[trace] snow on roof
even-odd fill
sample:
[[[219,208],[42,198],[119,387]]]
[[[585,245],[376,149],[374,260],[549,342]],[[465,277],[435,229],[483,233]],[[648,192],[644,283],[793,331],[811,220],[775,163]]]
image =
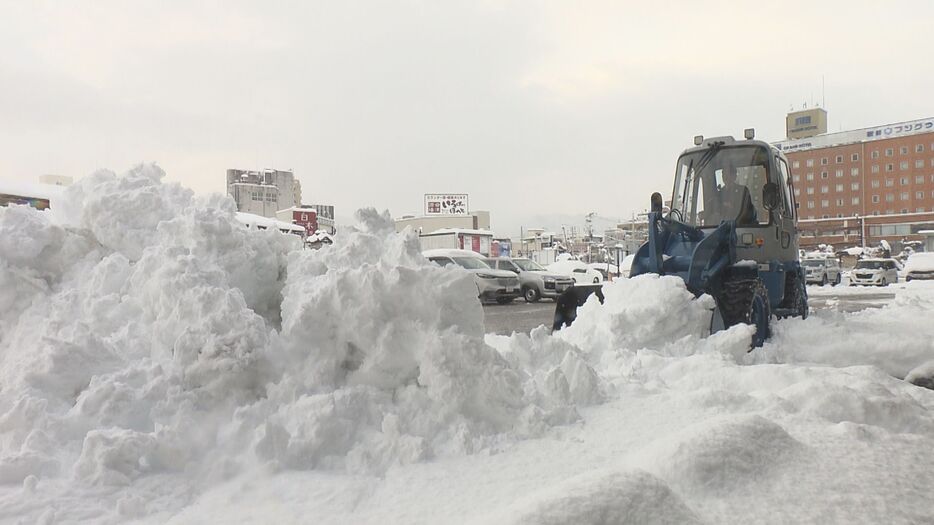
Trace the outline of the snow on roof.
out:
[[[236,219],[241,223],[247,226],[254,226],[266,228],[274,228],[280,230],[286,230],[294,232],[302,232],[306,231],[303,227],[290,223],[252,214],[241,212],[236,212]]]
[[[468,250],[456,249],[430,249],[421,252],[424,257],[440,256],[455,257],[468,257],[485,258],[485,256],[479,253]]]
[[[328,241],[333,242],[333,236],[325,231],[320,230],[310,235],[306,238],[306,242],[312,243]]]
[[[492,236],[493,232],[489,230],[481,230],[457,228],[443,228],[441,229],[435,230],[429,233],[422,233],[421,236],[444,235],[444,234],[459,233],[477,235],[481,235]]]
[[[0,180],[0,194],[4,194],[44,199],[55,199],[60,197],[65,190],[65,187],[56,185],[46,184],[36,182]]]

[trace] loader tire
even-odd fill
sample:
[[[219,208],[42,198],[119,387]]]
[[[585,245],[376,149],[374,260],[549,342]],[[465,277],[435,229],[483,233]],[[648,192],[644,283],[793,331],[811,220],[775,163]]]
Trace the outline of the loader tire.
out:
[[[724,324],[727,328],[740,323],[753,325],[756,329],[751,342],[751,349],[761,347],[770,335],[770,324],[771,312],[767,290],[760,279],[735,279],[724,282],[718,303],[722,313]]]
[[[784,298],[781,304],[781,308],[786,309],[790,309],[794,312],[791,316],[806,319],[809,313],[808,308],[806,285],[804,281],[795,276],[789,276],[785,284],[785,291]],[[786,316],[779,316],[780,319]]]

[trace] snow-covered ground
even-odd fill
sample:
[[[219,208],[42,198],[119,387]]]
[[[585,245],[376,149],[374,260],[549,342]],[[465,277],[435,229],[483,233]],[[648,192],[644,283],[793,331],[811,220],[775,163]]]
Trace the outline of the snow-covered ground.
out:
[[[415,236],[396,233],[387,215],[364,209],[356,228],[321,250],[301,250],[289,235],[243,229],[225,197],[196,198],[182,187],[160,183],[161,169],[143,165],[122,176],[99,172],[68,189],[53,213],[18,207],[0,210],[0,514],[2,522],[342,523],[927,523],[934,514],[934,392],[899,379],[934,371],[934,282],[900,284],[882,307],[779,321],[766,347],[747,354],[750,327],[740,326],[708,337],[710,297],[694,298],[677,278],[643,276],[606,285],[606,305],[588,302],[573,327],[553,335],[543,328],[510,337],[484,334],[482,311],[467,273],[439,268],[422,259]]]

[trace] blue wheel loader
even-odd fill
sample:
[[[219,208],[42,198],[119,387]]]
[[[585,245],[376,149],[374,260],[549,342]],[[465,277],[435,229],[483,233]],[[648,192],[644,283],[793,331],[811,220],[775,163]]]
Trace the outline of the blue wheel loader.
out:
[[[760,347],[770,335],[771,317],[808,316],[808,302],[804,273],[799,260],[796,206],[789,163],[780,150],[765,142],[754,139],[754,130],[746,129],[744,141],[729,136],[709,138],[695,137],[695,146],[684,151],[678,159],[670,205],[666,207],[659,192],[651,195],[651,210],[648,214],[648,241],[639,248],[632,263],[630,278],[646,273],[679,276],[694,295],[710,294],[716,305],[711,317],[711,333],[741,323],[756,326],[751,348]],[[577,308],[595,293],[602,303],[603,295],[600,286],[575,286],[558,299],[553,328],[557,330],[574,322]]]

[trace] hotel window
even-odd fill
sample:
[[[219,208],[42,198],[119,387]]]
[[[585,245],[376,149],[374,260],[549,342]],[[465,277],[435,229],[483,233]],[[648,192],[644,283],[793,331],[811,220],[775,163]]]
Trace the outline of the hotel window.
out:
[[[859,168],[851,168],[851,176],[858,176],[859,174]]]
[[[871,172],[874,173],[879,173],[879,165],[873,165],[871,168]]]
[[[844,189],[844,185],[842,184],[837,184],[835,187],[835,191],[838,192],[842,192]]]
[[[829,200],[822,200],[821,203],[821,207],[825,207],[823,208],[829,207]]]
[[[909,210],[906,208],[905,208],[901,210],[901,213],[904,214],[908,214]]]
[[[908,149],[906,146],[902,146],[900,149],[900,154],[902,154],[903,155],[908,153]]]
[[[900,170],[907,170],[909,167],[909,162],[907,161],[901,161],[900,164]]]
[[[893,187],[894,185],[894,179],[886,179],[885,184],[886,187]]]
[[[879,188],[880,186],[880,181],[876,180],[872,180],[874,181],[871,181],[871,187],[874,188]]]
[[[900,185],[908,185],[909,183],[909,178],[907,177],[901,177],[900,180]]]
[[[824,157],[825,158],[821,158],[821,165],[827,165],[828,163],[828,158]]]
[[[894,166],[892,163],[888,163],[887,165],[886,163],[885,170],[887,172],[891,172],[894,170]]]
[[[813,167],[814,165],[814,159],[807,159],[806,162],[806,166],[809,167]]]
[[[924,163],[923,159],[919,159],[915,161],[915,168],[922,168],[924,167]]]
[[[851,191],[852,189],[854,191],[859,190],[859,183],[852,183],[851,186]]]
[[[879,203],[880,201],[880,199],[879,195],[873,195],[872,198],[872,202],[875,203]]]
[[[825,219],[829,218],[829,215],[824,214],[823,216],[822,214],[822,219]]]
[[[814,188],[812,187],[808,187],[806,190],[808,195],[813,195],[814,193]]]
[[[800,180],[800,176],[796,174],[794,175],[793,176],[793,182],[799,182]]]
[[[821,192],[822,194],[826,194],[829,193],[829,186],[825,185],[821,187]]]
[[[842,155],[838,155],[835,160],[837,164],[838,163],[842,163],[843,161],[843,157]]]
[[[924,151],[924,145],[922,144],[917,144],[915,150],[918,153],[920,153]]]
[[[857,153],[853,153],[851,156],[851,161],[855,162],[859,160],[859,154]]]
[[[793,168],[796,169],[800,167],[800,163],[798,160],[794,160],[796,161],[793,161]]]
[[[885,156],[889,157],[893,156],[893,152],[894,152],[892,148],[886,148],[885,151]]]
[[[806,180],[809,181],[813,181],[814,179],[814,174],[812,173],[808,173],[806,176]]]
[[[916,213],[922,213],[926,210],[922,207],[918,207],[920,208],[916,208]]]
[[[909,200],[910,196],[908,192],[902,192],[900,195],[900,200],[905,201]]]
[[[844,204],[844,200],[842,199],[837,199],[836,202],[836,206],[843,206]]]
[[[872,215],[875,216],[879,216],[880,214],[880,212],[876,210],[877,211],[873,211]]]
[[[799,196],[800,194],[800,190],[799,188],[795,188],[794,190],[794,194],[795,196]]]
[[[915,183],[919,184],[923,184],[924,180],[924,176],[922,175],[920,175],[915,177]]]
[[[877,150],[875,150],[871,152],[871,159],[878,159],[879,157],[879,151]]]
[[[852,205],[859,205],[860,201],[860,198],[858,197],[853,197],[851,201]]]
[[[836,177],[843,177],[844,171],[845,170],[839,169],[835,172]]]
[[[916,194],[915,198],[921,200],[925,199],[924,198],[924,192],[922,191],[917,191]]]
[[[815,206],[815,202],[813,201],[808,201],[807,206],[809,209],[813,209]]]
[[[828,172],[826,171],[822,171],[821,174],[821,178],[823,179],[827,179],[828,177]]]
[[[894,194],[887,194],[885,198],[885,201],[888,202],[894,202],[895,198]]]

